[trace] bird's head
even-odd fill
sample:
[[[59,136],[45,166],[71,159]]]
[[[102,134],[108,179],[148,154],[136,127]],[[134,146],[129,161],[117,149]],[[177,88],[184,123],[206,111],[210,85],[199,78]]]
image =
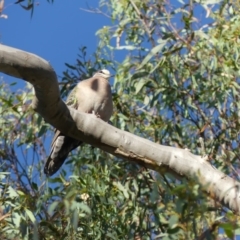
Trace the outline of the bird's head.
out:
[[[93,75],[96,76],[100,76],[106,79],[109,79],[111,76],[110,72],[106,69],[101,69],[103,70],[99,70],[96,74]]]

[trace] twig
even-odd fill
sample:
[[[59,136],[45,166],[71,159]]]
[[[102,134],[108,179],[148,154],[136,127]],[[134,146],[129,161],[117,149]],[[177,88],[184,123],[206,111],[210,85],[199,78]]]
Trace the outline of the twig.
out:
[[[3,215],[0,217],[0,221],[1,221],[5,218],[11,215],[10,213]]]
[[[216,230],[216,228],[222,223],[218,221],[215,222],[206,230],[201,234],[202,235],[197,238],[198,240],[202,240],[206,239],[207,236]]]
[[[101,14],[108,18],[112,18],[111,17],[103,12],[98,8],[94,8],[96,9],[91,8],[88,6],[86,6],[90,9],[80,8],[79,9],[84,11],[87,12],[97,14]]]
[[[147,33],[149,37],[153,47],[155,46],[155,43],[153,39],[150,31],[146,23],[144,18],[143,17],[141,13],[135,4],[132,0],[130,0],[130,2],[132,6],[136,12],[139,17],[139,18],[143,25],[145,29],[145,30]]]

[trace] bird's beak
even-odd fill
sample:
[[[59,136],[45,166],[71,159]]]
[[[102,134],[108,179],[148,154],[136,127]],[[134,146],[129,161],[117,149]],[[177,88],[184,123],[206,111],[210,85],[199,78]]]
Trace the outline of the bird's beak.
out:
[[[114,77],[116,75],[110,75],[110,77]]]

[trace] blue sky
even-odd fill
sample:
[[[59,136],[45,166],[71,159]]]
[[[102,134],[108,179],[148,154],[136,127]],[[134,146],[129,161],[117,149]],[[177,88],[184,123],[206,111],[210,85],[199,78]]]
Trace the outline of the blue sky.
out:
[[[0,43],[6,45],[24,50],[38,55],[49,61],[58,75],[62,75],[62,71],[66,70],[64,63],[74,63],[77,56],[79,47],[84,46],[88,47],[87,54],[92,54],[96,48],[98,43],[98,38],[95,34],[96,31],[103,26],[109,24],[109,19],[100,14],[92,14],[79,9],[82,8],[88,8],[87,4],[92,7],[98,6],[99,1],[96,0],[84,1],[71,0],[67,1],[56,1],[52,4],[50,4],[45,0],[40,1],[38,6],[35,5],[34,13],[32,19],[30,12],[22,9],[19,5],[13,4],[14,0],[5,0],[5,7],[3,13],[7,15],[9,19],[0,18]],[[12,81],[12,78],[5,76],[5,81]],[[22,82],[20,79],[18,82]]]

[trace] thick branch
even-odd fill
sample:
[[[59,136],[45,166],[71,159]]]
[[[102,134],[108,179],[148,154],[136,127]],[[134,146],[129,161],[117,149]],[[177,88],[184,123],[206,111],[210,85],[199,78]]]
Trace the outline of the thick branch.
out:
[[[213,198],[217,199],[234,211],[239,214],[240,212],[240,197],[239,190],[240,184],[234,180],[211,166],[209,163],[199,156],[193,155],[189,151],[160,145],[134,135],[116,128],[106,123],[92,115],[78,112],[74,109],[68,108],[60,98],[56,74],[48,62],[35,55],[16,49],[0,45],[0,71],[12,76],[25,80],[33,84],[36,95],[32,104],[34,109],[49,123],[66,134],[72,137],[83,141],[121,158],[129,160],[160,172],[165,171],[171,171],[178,175],[184,176],[188,178],[197,178],[202,185],[210,194]]]

